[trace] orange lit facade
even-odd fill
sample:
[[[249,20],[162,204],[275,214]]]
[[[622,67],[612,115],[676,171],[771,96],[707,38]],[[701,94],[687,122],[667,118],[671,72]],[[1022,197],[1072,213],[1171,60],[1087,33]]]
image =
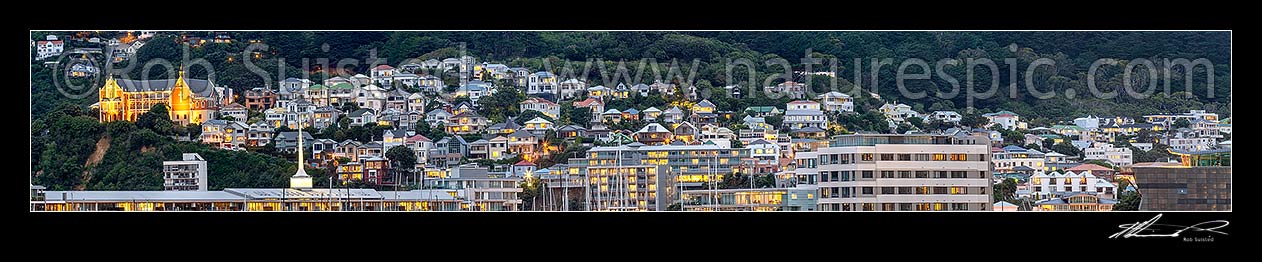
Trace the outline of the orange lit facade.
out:
[[[182,70],[178,79],[144,80],[116,79],[111,76],[106,81],[105,85],[99,90],[99,103],[100,113],[99,118],[101,122],[118,121],[136,121],[140,115],[146,113],[156,104],[164,104],[168,106],[169,115],[172,121],[182,125],[193,124],[200,124],[205,121],[213,119],[214,113],[218,110],[220,102],[214,84],[208,80],[192,79],[186,79]]]

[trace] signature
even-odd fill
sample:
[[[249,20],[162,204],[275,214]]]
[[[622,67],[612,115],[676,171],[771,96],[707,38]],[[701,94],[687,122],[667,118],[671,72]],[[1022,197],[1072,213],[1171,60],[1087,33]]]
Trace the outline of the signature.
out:
[[[1112,235],[1108,238],[1116,238],[1120,237],[1124,238],[1139,237],[1179,237],[1181,233],[1188,231],[1197,232],[1206,232],[1227,235],[1226,233],[1216,230],[1228,226],[1229,222],[1225,220],[1216,220],[1198,223],[1190,226],[1185,226],[1166,224],[1156,224],[1157,220],[1161,218],[1163,214],[1159,214],[1152,219],[1142,222],[1118,225],[1123,230]]]

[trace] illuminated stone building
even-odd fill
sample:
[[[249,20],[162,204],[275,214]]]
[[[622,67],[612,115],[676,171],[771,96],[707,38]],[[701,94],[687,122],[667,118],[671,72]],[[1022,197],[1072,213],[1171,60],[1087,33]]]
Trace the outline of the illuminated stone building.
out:
[[[182,125],[192,124],[199,124],[207,120],[214,119],[214,113],[218,111],[221,102],[221,96],[212,82],[208,80],[196,79],[186,79],[182,69],[177,79],[140,80],[116,79],[112,76],[107,79],[105,84],[99,91],[100,121],[104,122],[124,120],[129,121],[136,121],[140,115],[146,113],[156,104],[164,104],[168,106],[169,114],[171,120]]]

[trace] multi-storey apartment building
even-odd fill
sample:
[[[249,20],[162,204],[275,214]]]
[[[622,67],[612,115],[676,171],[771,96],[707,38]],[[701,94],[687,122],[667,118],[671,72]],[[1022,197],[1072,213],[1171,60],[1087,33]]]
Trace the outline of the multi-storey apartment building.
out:
[[[954,136],[920,134],[910,135],[841,135],[813,152],[795,152],[796,168],[794,172],[798,178],[815,179],[818,185],[819,211],[908,211],[991,210],[991,191],[989,141],[984,137],[961,134]]]
[[[198,153],[183,153],[181,161],[163,161],[163,167],[164,189],[168,191],[208,191],[207,163]]]
[[[749,174],[753,161],[747,148],[726,148],[715,145],[665,145],[649,146],[638,143],[619,146],[595,147],[588,151],[583,158],[571,158],[568,167],[569,175],[585,177],[586,210],[666,210],[667,206],[676,202],[681,190],[710,188],[725,175],[737,172]]]

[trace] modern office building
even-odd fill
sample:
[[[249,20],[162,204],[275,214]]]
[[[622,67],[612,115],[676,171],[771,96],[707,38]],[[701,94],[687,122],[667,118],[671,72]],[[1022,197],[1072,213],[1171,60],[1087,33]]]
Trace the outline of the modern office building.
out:
[[[181,161],[163,161],[164,190],[171,191],[208,191],[207,163],[198,153],[183,153]]]
[[[1230,158],[1231,150],[1206,151],[1190,152],[1170,151],[1181,157],[1181,164],[1163,163],[1139,163],[1132,167],[1136,184],[1142,197],[1140,203],[1139,210],[1144,211],[1231,211],[1231,201],[1232,195]]]
[[[798,177],[815,177],[818,182],[818,211],[927,211],[988,210],[992,208],[989,140],[984,137],[962,133],[954,135],[911,134],[907,135],[873,134],[844,135],[834,138],[827,147],[822,147],[812,152],[796,152],[797,167],[794,171]]]

